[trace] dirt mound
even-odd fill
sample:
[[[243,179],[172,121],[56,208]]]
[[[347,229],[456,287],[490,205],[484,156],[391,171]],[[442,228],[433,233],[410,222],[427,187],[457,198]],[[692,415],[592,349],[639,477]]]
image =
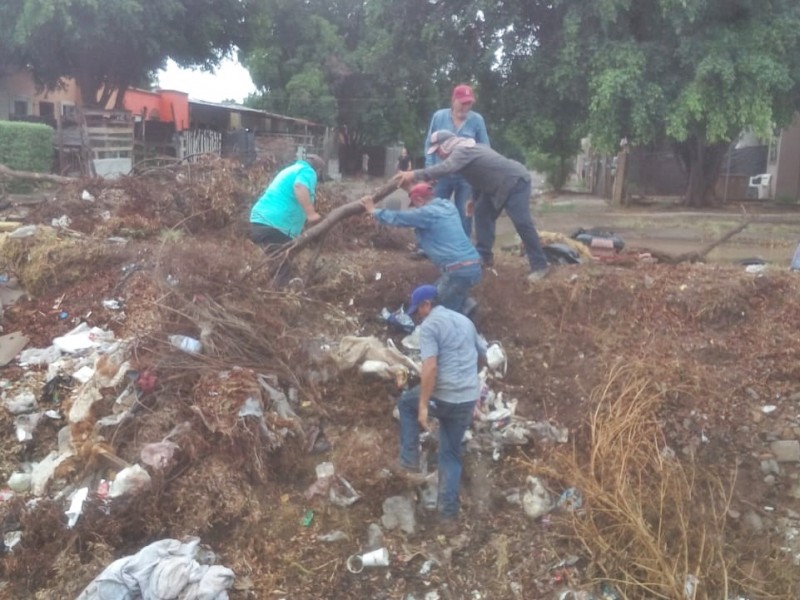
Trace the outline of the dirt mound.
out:
[[[295,598],[421,597],[435,589],[444,597],[532,598],[605,588],[628,598],[681,597],[692,574],[697,598],[795,597],[800,581],[792,568],[791,532],[800,526],[797,485],[800,461],[772,462],[781,443],[800,439],[797,420],[800,313],[796,308],[800,279],[787,273],[750,274],[730,266],[634,264],[628,268],[598,264],[557,268],[542,284],[528,284],[522,258],[501,254],[476,290],[479,328],[489,340],[501,340],[509,360],[508,374],[490,384],[517,403],[517,414],[532,421],[557,423],[570,429],[570,444],[538,442],[499,452],[471,452],[465,475],[466,545],[438,535],[423,510],[415,535],[384,531],[391,569],[349,574],[343,562],[364,547],[368,524],[380,521],[384,499],[410,490],[383,469],[396,454],[397,426],[391,415],[395,384],[336,369],[328,353],[344,335],[391,337],[399,348],[403,336],[378,318],[381,308],[398,309],[414,286],[437,278],[433,266],[408,256],[409,232],[387,231],[360,217],[341,223],[319,246],[304,250],[292,264],[295,284],[276,291],[265,254],[244,239],[236,223],[262,174],[241,175],[235,168],[199,165],[187,182],[178,180],[185,170],[169,170],[110,184],[86,184],[97,204],[64,208],[76,223],[101,224],[104,209],[125,221],[136,214],[152,225],[150,235],[169,227],[181,234],[135,239],[118,252],[102,241],[111,229],[76,238],[56,235],[2,249],[5,265],[38,296],[6,311],[4,328],[33,329],[34,344],[42,348],[80,320],[130,339],[125,376],[98,392],[84,436],[126,465],[141,462],[143,448],[168,441],[178,447],[161,468],[146,464],[151,481],[145,494],[107,500],[99,480],[117,477],[120,466],[80,462],[52,482],[48,495],[33,503],[25,492],[0,503],[4,534],[21,531],[21,541],[0,559],[5,595],[16,598],[74,597],[106,564],[159,538],[199,535],[238,576],[232,598],[283,596]],[[16,442],[13,417],[2,410],[0,420],[7,433],[0,441],[0,469],[5,476],[43,458],[58,445],[58,425],[42,422],[30,442]],[[553,498],[574,487],[584,503],[573,512],[563,508],[534,521],[516,504],[530,475],[538,475]],[[349,508],[334,505],[327,495],[305,496],[323,461],[330,461],[361,497]],[[92,490],[76,527],[66,529],[63,511],[70,490],[84,485]],[[22,370],[6,371],[10,383],[27,382],[41,395],[45,367]],[[133,394],[132,418],[102,427],[94,423],[116,414],[126,394]],[[186,353],[171,345],[168,335],[187,335],[203,344],[201,354]],[[322,188],[318,199],[323,212],[351,199]],[[318,536],[340,530],[345,540],[326,544]],[[108,297],[120,300],[121,311],[102,307]],[[67,411],[59,402],[42,408]]]

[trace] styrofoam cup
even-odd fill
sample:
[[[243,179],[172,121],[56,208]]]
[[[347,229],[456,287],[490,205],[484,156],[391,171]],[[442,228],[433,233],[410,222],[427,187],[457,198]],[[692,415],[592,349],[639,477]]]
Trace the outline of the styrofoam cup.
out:
[[[362,572],[364,568],[370,567],[389,566],[389,554],[387,548],[381,548],[361,555],[353,555],[348,558],[346,565],[348,570],[352,573],[358,573]]]

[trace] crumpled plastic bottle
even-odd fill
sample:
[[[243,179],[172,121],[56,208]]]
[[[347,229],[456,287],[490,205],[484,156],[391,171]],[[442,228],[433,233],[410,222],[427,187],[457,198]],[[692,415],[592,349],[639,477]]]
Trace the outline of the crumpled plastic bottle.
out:
[[[200,354],[202,351],[202,343],[197,339],[182,335],[170,335],[168,339],[173,346],[185,352],[192,354]]]

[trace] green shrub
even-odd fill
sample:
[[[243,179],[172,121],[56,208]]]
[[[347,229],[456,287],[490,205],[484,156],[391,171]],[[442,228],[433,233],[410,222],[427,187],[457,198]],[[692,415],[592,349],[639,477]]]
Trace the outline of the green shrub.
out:
[[[39,172],[51,172],[53,161],[53,129],[47,125],[23,122],[0,121],[0,163],[12,169]]]
[[[800,203],[800,197],[789,195],[791,194],[782,194],[775,197],[775,202],[779,204],[796,204]]]

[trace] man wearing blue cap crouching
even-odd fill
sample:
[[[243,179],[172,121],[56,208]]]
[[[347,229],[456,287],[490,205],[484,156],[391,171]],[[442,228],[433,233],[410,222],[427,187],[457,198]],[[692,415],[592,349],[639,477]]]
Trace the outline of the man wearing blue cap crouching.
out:
[[[420,320],[420,348],[422,363],[420,384],[404,392],[398,401],[400,424],[400,451],[399,468],[412,478],[420,472],[419,439],[420,428],[429,430],[428,416],[436,417],[439,422],[438,470],[439,474],[438,509],[441,518],[447,528],[456,526],[460,506],[459,492],[462,469],[462,439],[472,420],[473,412],[480,393],[479,367],[485,360],[487,348],[485,342],[479,336],[472,321],[463,315],[438,304],[436,286],[424,284],[413,291],[408,313]]]

